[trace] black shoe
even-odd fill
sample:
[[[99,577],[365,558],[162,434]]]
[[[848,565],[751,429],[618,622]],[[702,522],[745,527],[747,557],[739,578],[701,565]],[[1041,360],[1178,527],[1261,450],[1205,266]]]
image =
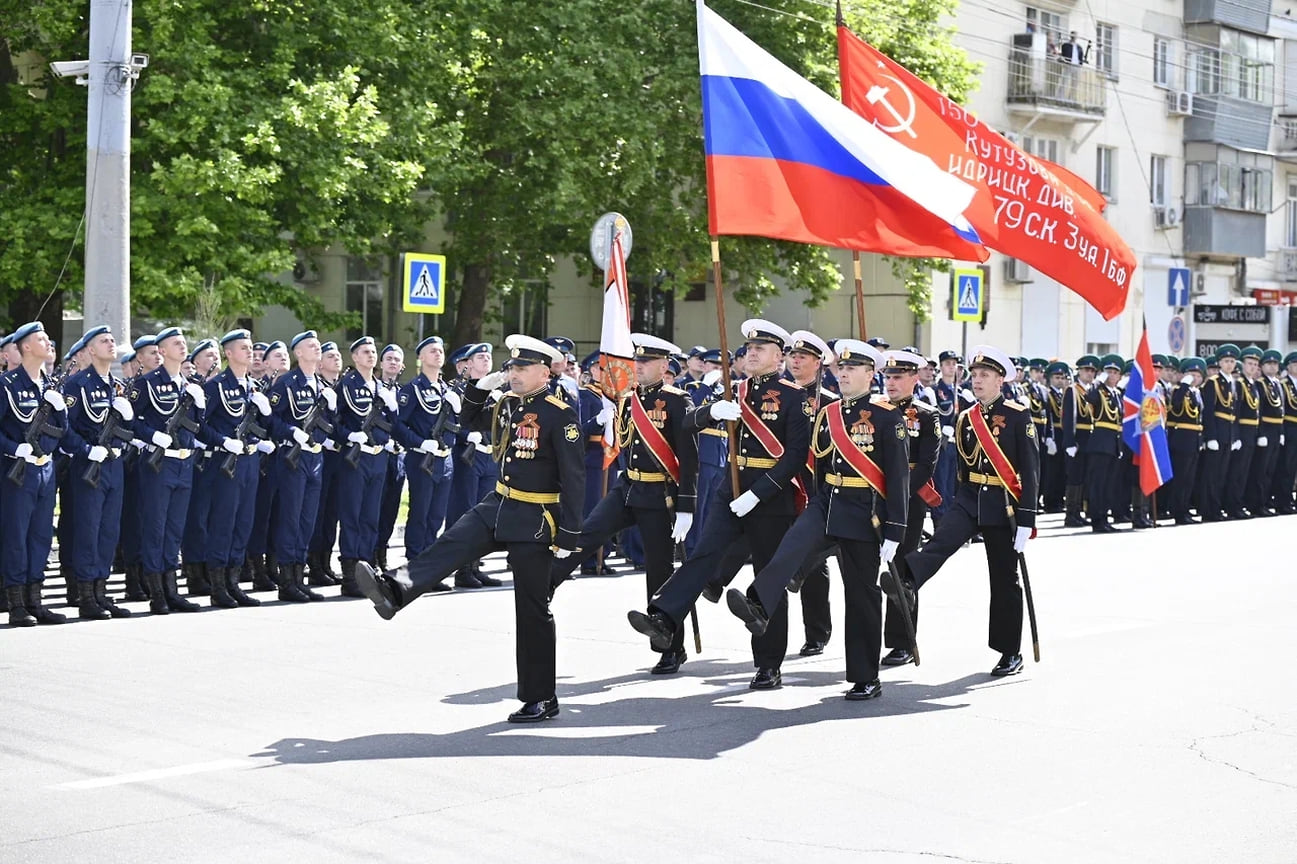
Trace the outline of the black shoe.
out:
[[[1150,529],[1155,527],[1153,523],[1148,518],[1140,517],[1132,522],[1132,527],[1137,530]]]
[[[917,601],[916,589],[909,574],[902,574],[898,589],[897,579],[893,577],[892,570],[889,568],[880,573],[880,586],[889,599],[895,604],[900,605],[898,595],[899,590],[905,590],[909,609],[913,610]]]
[[[1175,524],[1179,526],[1199,524],[1199,521],[1187,515],[1185,516],[1179,516],[1175,517]]]
[[[905,648],[894,648],[880,660],[880,665],[888,667],[903,666],[914,662],[914,657],[911,651]]]
[[[1254,510],[1253,515],[1259,517],[1271,517],[1279,514],[1277,511],[1266,507]]]
[[[763,634],[767,628],[770,619],[757,601],[752,600],[737,589],[731,588],[726,593],[726,600],[728,608],[734,615],[742,620],[752,634],[759,636]]]
[[[304,596],[310,601],[315,602],[324,600],[325,596],[311,590],[306,584],[305,567],[305,563],[296,563],[288,565],[291,569],[294,586],[300,594]]]
[[[283,564],[278,567],[276,573],[276,580],[278,588],[278,600],[295,603],[304,603],[309,602],[309,598],[299,590],[296,584],[293,564]]]
[[[780,670],[776,669],[763,668],[759,668],[756,674],[749,685],[749,689],[758,690],[770,690],[779,688],[782,684],[782,678]]]
[[[9,618],[8,622],[11,627],[35,627],[38,622],[26,609],[26,603],[25,586],[13,586],[5,589]]]
[[[1080,516],[1071,515],[1065,518],[1064,527],[1071,528],[1089,527],[1090,522],[1084,518]]]
[[[367,562],[358,561],[353,563],[354,573],[354,583],[367,598],[373,603],[377,613],[385,620],[390,620],[401,606],[400,598],[389,577],[378,573]]]
[[[669,652],[674,636],[675,626],[663,613],[658,612],[646,613],[635,610],[631,610],[627,615],[630,625],[637,631],[650,638],[650,643],[653,650],[662,653]]]
[[[1115,533],[1121,533],[1121,530],[1111,523],[1104,522],[1092,525],[1092,531],[1095,533],[1102,533],[1106,534]]]
[[[436,582],[427,589],[426,593],[444,593],[453,591],[453,586],[445,584],[444,582]]]
[[[500,580],[480,572],[473,575],[480,587],[500,587],[504,584]]]
[[[149,599],[149,595],[144,586],[144,577],[142,565],[128,565],[125,570],[125,584],[124,601],[141,601]]]
[[[229,594],[239,607],[255,607],[261,605],[261,601],[247,594],[242,588],[238,581],[239,569],[232,567],[226,568],[209,568],[209,575],[212,580],[223,579]]]
[[[363,599],[366,595],[357,584],[356,573],[358,561],[354,559],[342,559],[341,564],[342,576],[340,596],[352,598]]]
[[[701,596],[713,603],[719,603],[722,596],[725,590],[725,584],[714,582],[708,582],[704,588]]]
[[[99,605],[94,596],[92,587],[89,583],[78,587],[78,617],[82,620],[106,620],[112,617],[108,611]]]
[[[670,651],[662,655],[658,663],[650,669],[650,674],[657,675],[667,675],[676,673],[682,664],[687,658],[687,652],[682,648],[676,651]]]
[[[857,683],[846,693],[844,698],[849,701],[862,701],[877,698],[881,695],[881,683],[877,678],[869,682]]]
[[[162,583],[164,600],[170,610],[174,612],[197,612],[202,608],[183,597],[179,593],[177,582],[177,573],[174,569],[162,574]]]
[[[36,582],[27,584],[26,602],[26,609],[36,620],[40,624],[61,624],[66,622],[66,616],[45,608],[43,604],[43,582]]]
[[[557,698],[552,697],[546,700],[526,703],[518,710],[509,715],[508,722],[515,723],[537,723],[554,717],[559,714],[559,704]]]
[[[107,579],[96,579],[93,584],[93,591],[96,600],[101,607],[108,611],[112,618],[129,618],[132,614],[130,610],[117,606],[107,592]]]
[[[158,615],[164,615],[169,614],[171,610],[167,600],[165,588],[165,579],[161,573],[145,573],[143,577],[148,588],[150,613]]]
[[[1002,677],[1009,676],[1017,674],[1022,671],[1024,664],[1022,654],[1004,654],[994,668],[990,671],[991,676]]]
[[[236,608],[240,605],[230,591],[224,568],[213,566],[204,568],[208,583],[208,593],[211,598],[211,606],[222,608]],[[193,576],[191,571],[191,581]]]
[[[308,584],[313,587],[326,587],[339,584],[341,579],[329,569],[328,562],[320,555],[309,556],[308,563],[310,572]]]
[[[482,587],[482,584],[470,569],[466,568],[457,572],[454,577],[454,588],[474,589]]]
[[[273,571],[268,569],[264,556],[251,556],[250,561],[253,587],[253,591],[267,591],[276,590],[277,586],[272,576]]]
[[[819,656],[823,653],[827,642],[818,640],[807,640],[800,650],[799,655],[803,657]]]

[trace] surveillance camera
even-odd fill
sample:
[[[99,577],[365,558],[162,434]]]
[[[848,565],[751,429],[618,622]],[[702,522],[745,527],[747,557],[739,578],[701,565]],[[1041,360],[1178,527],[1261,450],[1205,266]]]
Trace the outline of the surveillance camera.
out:
[[[136,70],[147,68],[149,64],[149,55],[142,53],[135,53],[131,55],[129,65]]]
[[[63,78],[68,77],[83,77],[88,76],[90,69],[90,64],[88,60],[80,61],[65,61],[51,62],[50,67],[53,74],[57,77]]]

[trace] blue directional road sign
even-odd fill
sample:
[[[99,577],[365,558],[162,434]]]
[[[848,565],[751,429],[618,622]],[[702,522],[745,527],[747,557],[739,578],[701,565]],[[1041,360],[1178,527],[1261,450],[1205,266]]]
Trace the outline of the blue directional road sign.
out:
[[[952,306],[954,321],[981,321],[984,304],[984,291],[983,272],[978,269],[962,269],[954,271],[954,294]]]
[[[1191,271],[1187,268],[1168,268],[1168,305],[1172,307],[1185,307],[1190,305],[1190,287],[1192,276]]]
[[[445,306],[444,285],[446,265],[445,256],[420,253],[403,253],[404,288],[403,309],[408,312],[432,314],[443,314]]]

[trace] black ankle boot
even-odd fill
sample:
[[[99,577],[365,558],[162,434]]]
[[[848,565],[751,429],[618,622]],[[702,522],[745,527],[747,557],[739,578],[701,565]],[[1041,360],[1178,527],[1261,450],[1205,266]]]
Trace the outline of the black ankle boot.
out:
[[[167,599],[164,576],[160,573],[145,573],[144,579],[148,589],[151,614],[165,615],[171,612]]]
[[[164,598],[169,610],[177,612],[194,612],[199,611],[201,607],[181,596],[178,589],[178,573],[174,570],[170,570],[163,575]]]
[[[66,606],[79,606],[80,598],[80,586],[72,572],[66,567],[60,567],[60,576],[65,581],[66,587]]]
[[[35,627],[38,622],[26,609],[25,586],[15,586],[4,589],[8,609],[10,626],[17,627]]]
[[[94,596],[99,606],[107,611],[112,618],[126,618],[131,616],[130,610],[117,606],[107,591],[107,580],[102,578],[94,580],[93,585]]]
[[[357,584],[355,574],[357,561],[354,559],[343,559],[341,562],[342,571],[341,596],[356,598],[366,597]]]
[[[282,601],[299,603],[308,602],[310,598],[299,590],[296,585],[293,565],[285,564],[277,568],[278,599]]]
[[[213,590],[212,580],[209,578],[207,564],[202,562],[196,562],[192,564],[186,563],[182,569],[185,575],[187,592],[190,596],[207,596],[212,594]]]
[[[82,620],[105,620],[111,617],[109,611],[101,606],[94,595],[94,591],[91,583],[78,587],[78,617]]]
[[[289,565],[285,565],[292,568],[294,583],[295,588],[310,601],[321,601],[326,598],[322,595],[313,591],[306,585],[305,578],[305,564],[299,563]]]
[[[236,608],[239,604],[230,592],[223,568],[217,567],[206,568],[210,581],[211,606],[222,608]]]
[[[273,572],[268,570],[263,556],[251,556],[251,562],[253,586],[254,591],[276,590],[278,581],[271,577]]]
[[[340,583],[339,578],[329,570],[327,562],[318,554],[308,556],[309,575],[308,584],[315,587],[326,587]]]
[[[239,606],[248,607],[261,606],[261,600],[250,596],[241,588],[238,579],[239,569],[232,568],[221,568],[220,573],[212,572],[211,578],[215,580],[219,578],[223,579],[230,595]]]
[[[36,582],[27,584],[26,607],[29,613],[41,624],[61,624],[66,622],[66,616],[45,608],[43,604],[43,582]]]
[[[149,599],[149,593],[145,590],[143,569],[142,565],[128,565],[125,569],[125,589],[124,600],[129,601],[140,601]]]

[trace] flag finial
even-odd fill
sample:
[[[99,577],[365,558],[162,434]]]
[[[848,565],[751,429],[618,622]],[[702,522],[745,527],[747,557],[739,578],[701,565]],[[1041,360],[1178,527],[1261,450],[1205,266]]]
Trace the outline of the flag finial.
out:
[[[836,26],[845,26],[845,20],[842,8],[841,0],[837,0],[836,5]]]

